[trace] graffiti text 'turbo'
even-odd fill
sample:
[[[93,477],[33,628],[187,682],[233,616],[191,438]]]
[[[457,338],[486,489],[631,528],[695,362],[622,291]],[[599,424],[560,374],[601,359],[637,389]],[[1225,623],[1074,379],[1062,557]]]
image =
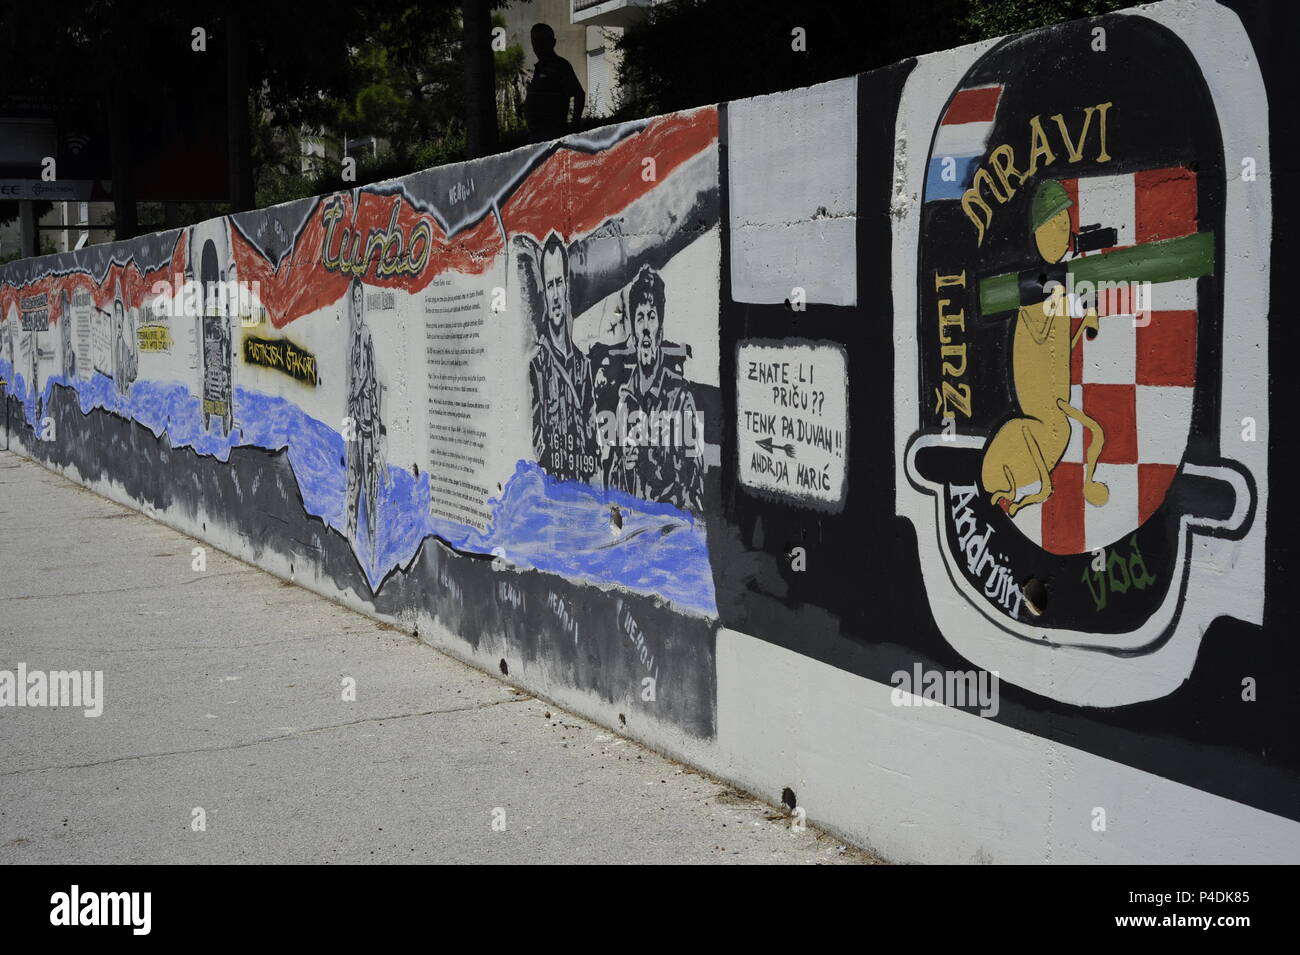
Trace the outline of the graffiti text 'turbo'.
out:
[[[422,219],[411,228],[409,236],[404,235],[397,222],[401,207],[401,197],[395,197],[387,229],[370,229],[362,244],[361,228],[354,218],[352,228],[345,226],[338,230],[339,221],[343,215],[342,201],[337,199],[330,203],[322,213],[326,228],[322,250],[322,264],[329,271],[363,276],[370,270],[372,257],[375,263],[374,275],[381,278],[409,274],[419,274],[427,263],[433,239],[432,229],[427,219]],[[336,229],[339,233],[337,244],[335,240]]]

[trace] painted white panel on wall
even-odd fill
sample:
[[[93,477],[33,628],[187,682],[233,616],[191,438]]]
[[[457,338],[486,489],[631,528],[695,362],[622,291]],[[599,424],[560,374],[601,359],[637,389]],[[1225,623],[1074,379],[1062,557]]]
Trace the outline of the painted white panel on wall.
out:
[[[1294,863],[1300,856],[1300,824],[947,706],[894,705],[895,687],[868,680],[724,627],[718,634],[718,750],[723,762],[710,768],[776,802],[785,786],[793,789],[810,822],[825,823],[896,862],[963,863]],[[1106,831],[1093,828],[1097,807],[1105,809]]]
[[[780,304],[798,294],[794,289],[802,289],[805,304],[856,305],[855,218],[840,218],[795,222],[779,225],[732,225],[731,242],[732,297],[734,301],[758,304]],[[774,178],[772,188],[779,188],[779,179]]]
[[[737,471],[740,483],[763,492],[815,506],[842,507],[847,490],[848,386],[847,355],[837,344],[768,344],[740,342],[737,357]]]
[[[727,123],[732,296],[735,301],[778,305],[791,297],[793,288],[804,288],[807,302],[840,305],[856,305],[857,123],[857,79],[850,78],[803,89],[729,104]]]

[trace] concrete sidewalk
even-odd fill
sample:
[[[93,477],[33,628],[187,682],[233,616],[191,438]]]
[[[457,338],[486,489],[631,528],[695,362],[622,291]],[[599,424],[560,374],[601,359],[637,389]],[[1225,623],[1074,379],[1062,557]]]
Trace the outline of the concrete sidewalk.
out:
[[[0,707],[0,863],[314,863],[347,862],[543,863],[872,862],[872,857],[813,830],[792,831],[787,815],[536,699],[386,627],[206,547],[206,571],[192,569],[196,541],[8,452],[0,452],[0,671],[103,670],[103,715],[86,718],[81,709]],[[355,679],[355,702],[344,701],[344,678]]]

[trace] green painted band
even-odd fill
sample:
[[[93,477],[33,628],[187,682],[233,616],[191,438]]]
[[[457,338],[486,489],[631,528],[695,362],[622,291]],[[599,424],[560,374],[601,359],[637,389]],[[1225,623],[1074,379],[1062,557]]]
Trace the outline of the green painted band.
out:
[[[1157,283],[1187,279],[1214,274],[1215,237],[1213,232],[1199,232],[1186,236],[1153,242],[1080,258],[1069,262],[1066,269],[1076,282],[1146,282]],[[989,316],[1017,308],[1019,304],[1018,276],[1014,273],[1008,273],[980,280],[980,309],[982,315]]]

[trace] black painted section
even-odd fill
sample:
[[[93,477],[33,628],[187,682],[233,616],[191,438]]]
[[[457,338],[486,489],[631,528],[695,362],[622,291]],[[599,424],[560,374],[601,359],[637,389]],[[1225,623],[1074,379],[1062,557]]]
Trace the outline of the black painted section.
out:
[[[138,503],[151,506],[209,539],[239,536],[257,564],[268,554],[287,556],[297,579],[315,573],[340,591],[351,591],[379,613],[417,630],[421,615],[429,615],[476,650],[503,637],[512,657],[565,686],[594,693],[607,703],[621,706],[631,726],[640,717],[669,723],[694,736],[709,739],[716,730],[715,622],[671,610],[662,600],[618,591],[605,591],[544,572],[497,566],[489,559],[456,553],[435,538],[426,538],[409,565],[390,574],[373,594],[344,535],[303,510],[301,495],[286,452],[244,447],[233,448],[227,464],[185,448],[172,448],[165,433],[159,438],[143,425],[99,408],[83,415],[73,390],[56,384],[45,413],[54,419],[57,441],[41,442],[25,422],[19,400],[10,396],[7,406],[16,444],[46,466],[71,467],[87,482],[111,481]],[[646,677],[654,678],[654,701],[644,700]]]
[[[885,685],[899,669],[971,670],[973,666],[953,650],[936,627],[922,581],[916,534],[910,521],[895,515],[893,276],[912,274],[917,262],[891,263],[894,137],[900,91],[914,60],[859,76],[858,307],[809,306],[805,313],[732,301],[729,243],[724,236],[721,265],[723,414],[735,420],[736,342],[751,338],[795,338],[840,342],[848,349],[850,388],[849,493],[842,516],[829,516],[755,496],[737,482],[734,430],[723,435],[722,517],[709,522],[709,544],[722,624]],[[1297,377],[1289,371],[1300,343],[1285,287],[1300,247],[1289,225],[1295,219],[1296,142],[1286,36],[1295,36],[1299,19],[1292,5],[1235,3],[1256,48],[1269,93],[1274,222],[1270,336],[1270,513],[1252,516],[1268,522],[1265,622],[1263,629],[1228,618],[1217,619],[1205,634],[1193,673],[1186,683],[1163,699],[1112,709],[1071,707],[1001,682],[999,723],[1279,815],[1300,820],[1300,694],[1294,687],[1300,659],[1289,603],[1300,584],[1294,535],[1300,519],[1288,476],[1295,460],[1289,410],[1296,404]],[[1202,435],[1217,410],[1217,370],[1201,366],[1197,375],[1212,382],[1197,395],[1195,413]],[[721,124],[722,220],[729,222],[725,106]],[[1201,490],[1184,481],[1173,493],[1171,506],[1190,506]],[[807,570],[796,573],[785,555],[793,544],[807,548]],[[1258,680],[1258,701],[1243,704],[1241,680],[1248,675]],[[1218,449],[1205,438],[1193,445],[1194,459],[1210,458]],[[1012,140],[1023,157],[1024,135]],[[929,143],[911,142],[908,148],[928,150]]]

